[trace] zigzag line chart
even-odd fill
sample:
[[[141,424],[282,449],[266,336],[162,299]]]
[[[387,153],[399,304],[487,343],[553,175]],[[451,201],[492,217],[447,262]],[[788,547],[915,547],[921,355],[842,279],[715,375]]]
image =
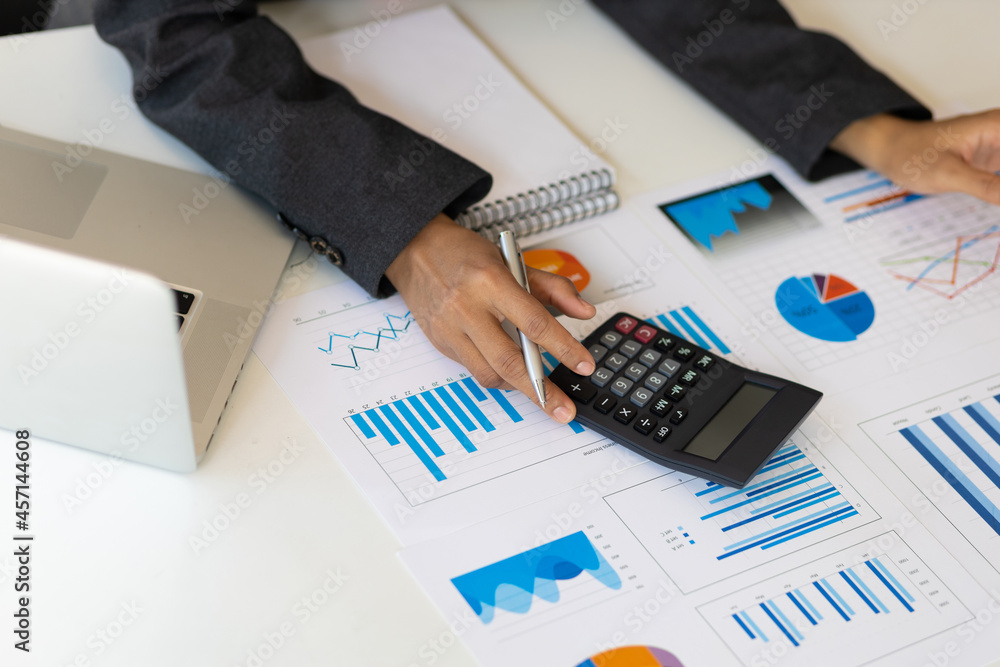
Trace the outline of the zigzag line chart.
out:
[[[383,342],[389,340],[396,341],[407,332],[410,327],[415,321],[408,310],[403,316],[390,313],[384,313],[385,325],[377,326],[374,331],[367,329],[363,329],[347,334],[332,331],[328,332],[328,342],[326,347],[319,346],[318,350],[328,355],[334,355],[345,349],[336,344],[345,340],[350,342],[345,347],[350,356],[350,363],[343,363],[331,362],[330,365],[335,367],[359,370],[360,366],[358,352],[378,353]]]
[[[881,263],[891,276],[906,283],[905,289],[909,291],[917,287],[950,300],[955,298],[971,287],[995,273],[1000,262],[1000,225],[995,224],[977,233],[960,235],[921,246],[882,259]]]

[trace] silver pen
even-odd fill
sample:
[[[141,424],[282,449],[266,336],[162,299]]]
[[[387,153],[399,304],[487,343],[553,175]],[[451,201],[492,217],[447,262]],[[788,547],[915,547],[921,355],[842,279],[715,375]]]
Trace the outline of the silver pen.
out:
[[[545,378],[544,370],[538,345],[528,339],[526,335],[518,329],[519,340],[529,377],[534,387],[540,403],[544,409],[546,403]],[[504,230],[499,236],[499,243],[502,256],[505,263],[520,286],[530,293],[526,270],[521,252],[513,232]]]

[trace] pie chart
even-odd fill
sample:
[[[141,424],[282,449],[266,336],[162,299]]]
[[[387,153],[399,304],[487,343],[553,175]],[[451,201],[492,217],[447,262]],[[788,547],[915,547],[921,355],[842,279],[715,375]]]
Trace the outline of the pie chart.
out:
[[[798,331],[816,339],[833,342],[846,342],[855,340],[872,325],[875,317],[875,308],[868,294],[843,278],[831,273],[789,278],[780,285],[775,295],[775,302],[781,316]]]
[[[628,645],[609,650],[593,656],[575,667],[684,667],[681,663],[672,653],[656,647],[635,645]]]

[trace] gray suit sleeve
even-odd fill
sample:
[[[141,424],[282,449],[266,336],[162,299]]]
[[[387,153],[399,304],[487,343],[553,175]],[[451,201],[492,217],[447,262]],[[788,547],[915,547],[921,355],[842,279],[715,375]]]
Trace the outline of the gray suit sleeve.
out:
[[[886,112],[913,119],[930,119],[931,112],[833,36],[799,29],[786,11],[774,0],[593,0],[596,5],[619,24],[651,54],[754,135],[763,144],[789,161],[803,176],[816,179],[859,166],[851,160],[827,147],[834,137],[854,120]]]
[[[133,70],[135,98],[145,116],[190,146],[218,170],[262,197],[307,235],[322,237],[339,251],[344,271],[369,293],[382,296],[394,290],[383,274],[390,263],[423,226],[442,211],[453,216],[488,194],[492,178],[477,166],[397,122],[361,105],[344,87],[313,72],[290,37],[268,19],[258,15],[254,3],[237,0],[98,0],[94,21],[102,38],[122,51]]]

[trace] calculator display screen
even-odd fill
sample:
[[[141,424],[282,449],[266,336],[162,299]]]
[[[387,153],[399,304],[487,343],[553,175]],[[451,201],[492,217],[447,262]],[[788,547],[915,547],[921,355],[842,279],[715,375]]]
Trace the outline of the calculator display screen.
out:
[[[765,386],[746,382],[701,430],[682,451],[711,460],[717,460],[726,450],[732,442],[764,407],[777,391]]]

